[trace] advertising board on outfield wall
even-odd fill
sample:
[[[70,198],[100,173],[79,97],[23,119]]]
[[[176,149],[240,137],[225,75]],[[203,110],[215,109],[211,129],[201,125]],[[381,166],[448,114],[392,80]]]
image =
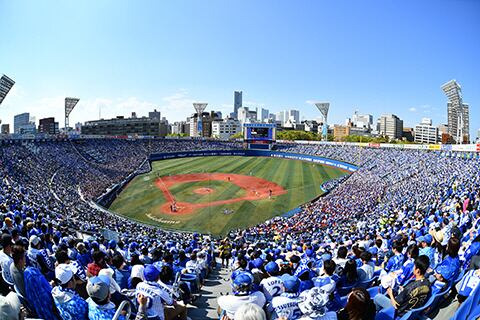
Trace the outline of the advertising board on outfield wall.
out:
[[[169,159],[191,157],[218,156],[258,156],[279,158],[304,161],[330,166],[350,172],[357,171],[358,167],[352,164],[336,160],[310,155],[282,152],[262,150],[232,150],[230,151],[194,151],[182,152],[160,153],[155,153],[150,155],[150,161],[153,161]]]
[[[480,152],[480,143],[474,144],[400,144],[378,143],[345,142],[335,142],[313,141],[303,141],[299,140],[295,141],[277,140],[277,142],[282,143],[295,143],[299,144],[320,145],[345,146],[367,147],[372,148],[394,148],[401,149],[422,150],[445,151],[468,152]]]

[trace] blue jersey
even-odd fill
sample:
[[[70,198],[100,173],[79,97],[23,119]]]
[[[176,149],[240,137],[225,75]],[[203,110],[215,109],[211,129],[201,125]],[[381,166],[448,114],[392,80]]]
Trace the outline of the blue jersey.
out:
[[[404,258],[403,254],[400,253],[393,256],[388,260],[387,264],[384,269],[388,272],[394,271],[402,269],[403,261],[404,263]]]
[[[464,268],[468,268],[469,265],[472,257],[476,255],[480,252],[480,242],[472,242],[468,249],[465,251],[464,256],[464,265],[463,263]]]
[[[424,255],[428,257],[430,262],[430,266],[432,269],[435,268],[436,265],[435,260],[435,249],[431,247],[424,247],[426,248],[421,248],[419,251],[419,255]]]
[[[438,273],[442,275],[442,276],[447,282],[453,280],[455,276],[457,276],[458,273],[460,269],[460,261],[458,257],[458,256],[453,258],[449,256],[447,256],[435,269],[436,273]]]

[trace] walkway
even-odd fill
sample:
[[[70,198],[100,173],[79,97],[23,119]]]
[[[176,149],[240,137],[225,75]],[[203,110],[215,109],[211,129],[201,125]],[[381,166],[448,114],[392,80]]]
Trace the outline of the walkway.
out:
[[[217,269],[213,271],[206,280],[201,292],[202,295],[195,301],[193,306],[191,305],[188,306],[188,315],[192,320],[209,319],[219,319],[217,311],[217,298],[220,296],[231,292],[230,281],[229,282],[230,273],[225,269],[220,269],[220,265],[217,260]]]

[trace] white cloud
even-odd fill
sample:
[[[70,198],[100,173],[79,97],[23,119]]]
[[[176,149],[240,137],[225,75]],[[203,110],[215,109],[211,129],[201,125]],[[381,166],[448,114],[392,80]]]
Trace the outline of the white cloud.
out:
[[[414,107],[410,107],[409,110],[411,112],[415,112],[418,110]]]

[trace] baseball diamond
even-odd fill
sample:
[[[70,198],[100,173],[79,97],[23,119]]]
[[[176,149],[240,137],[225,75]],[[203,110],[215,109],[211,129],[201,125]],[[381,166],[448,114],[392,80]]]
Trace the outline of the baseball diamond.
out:
[[[117,213],[142,222],[181,230],[205,232],[221,236],[231,230],[253,225],[275,216],[283,214],[317,197],[323,193],[320,187],[322,183],[349,174],[342,170],[324,165],[295,160],[261,157],[213,156],[207,157],[172,159],[152,162],[152,170],[148,173],[137,176],[129,183],[108,209]],[[169,221],[168,225],[161,221]]]

